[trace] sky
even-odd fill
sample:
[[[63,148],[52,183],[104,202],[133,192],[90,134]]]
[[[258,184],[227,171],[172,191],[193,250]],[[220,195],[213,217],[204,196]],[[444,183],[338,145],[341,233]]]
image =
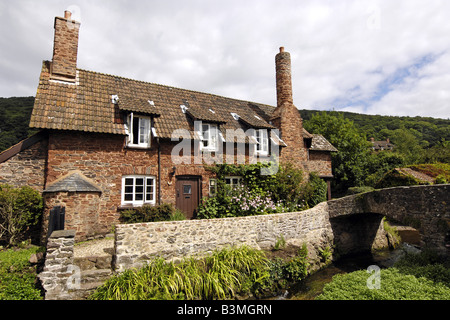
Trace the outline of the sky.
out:
[[[0,0],[0,97],[35,96],[43,60],[52,60],[54,16],[64,16],[64,10],[72,10],[73,18],[81,22],[78,55],[78,68],[155,83],[272,105],[276,106],[275,57],[282,45],[291,55],[294,104],[300,109],[331,110],[398,116],[426,116],[450,119],[450,0],[218,0],[82,0]]]

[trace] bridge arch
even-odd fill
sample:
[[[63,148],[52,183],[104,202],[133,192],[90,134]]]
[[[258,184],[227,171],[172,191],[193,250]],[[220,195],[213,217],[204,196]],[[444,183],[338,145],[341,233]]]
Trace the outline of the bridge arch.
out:
[[[328,201],[328,207],[330,222],[336,221],[340,218],[353,216],[360,217],[364,215],[368,218],[387,216],[390,219],[412,227],[416,229],[420,232],[422,241],[422,246],[432,248],[448,255],[450,252],[450,184],[443,185],[415,186],[388,188],[350,196],[334,200]],[[371,236],[369,231],[368,235],[369,241]]]

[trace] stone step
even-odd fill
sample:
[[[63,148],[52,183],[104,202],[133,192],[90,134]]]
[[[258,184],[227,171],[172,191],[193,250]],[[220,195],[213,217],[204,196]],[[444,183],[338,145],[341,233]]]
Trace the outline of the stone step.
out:
[[[112,257],[112,255],[105,255],[101,256],[97,256],[79,257],[74,258],[74,264],[78,266],[83,271],[87,270],[104,269],[111,269]]]
[[[81,272],[81,283],[85,283],[99,281],[105,281],[110,278],[113,274],[112,270],[110,269],[96,269],[94,270],[86,270]]]

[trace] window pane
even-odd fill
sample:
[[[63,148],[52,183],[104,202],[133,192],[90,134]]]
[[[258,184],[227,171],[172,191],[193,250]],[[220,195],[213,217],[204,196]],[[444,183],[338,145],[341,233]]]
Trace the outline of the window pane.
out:
[[[133,194],[125,194],[124,199],[126,201],[133,201]]]
[[[144,144],[148,144],[149,140],[150,123],[150,119],[146,118],[140,118],[139,125],[139,143]]]
[[[183,188],[183,193],[186,194],[192,194],[192,189],[191,185],[184,185]]]
[[[128,186],[133,186],[134,184],[134,179],[132,178],[126,178],[125,181],[125,185]]]
[[[133,133],[133,139],[132,143],[134,144],[138,144],[139,142],[139,118],[137,117],[133,117],[132,131]]]
[[[125,193],[128,193],[126,194],[131,193],[132,195],[133,191],[133,186],[125,186]]]
[[[141,193],[136,193],[135,196],[135,200],[138,201],[142,201],[143,199],[143,194]]]

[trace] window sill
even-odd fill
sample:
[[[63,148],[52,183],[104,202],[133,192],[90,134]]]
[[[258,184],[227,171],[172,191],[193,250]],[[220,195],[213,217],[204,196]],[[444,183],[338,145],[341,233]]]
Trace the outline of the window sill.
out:
[[[146,150],[150,150],[151,148],[151,146],[147,146],[133,145],[126,145],[125,148],[130,149],[135,149]]]
[[[123,204],[117,207],[118,210],[125,210],[129,209],[140,208],[144,206],[156,206],[156,203],[152,203],[148,202],[150,203],[138,204]]]

